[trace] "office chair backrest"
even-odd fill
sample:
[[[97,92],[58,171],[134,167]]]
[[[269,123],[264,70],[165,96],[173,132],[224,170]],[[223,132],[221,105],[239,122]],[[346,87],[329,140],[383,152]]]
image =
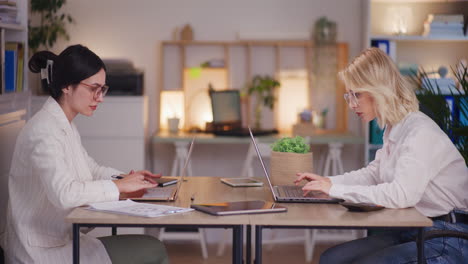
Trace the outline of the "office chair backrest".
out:
[[[23,119],[27,111],[23,109],[18,111],[2,114],[0,114],[0,147],[1,151],[0,160],[0,240],[5,230],[6,219],[8,203],[8,181],[11,162],[15,146],[17,136],[25,124],[26,121]]]

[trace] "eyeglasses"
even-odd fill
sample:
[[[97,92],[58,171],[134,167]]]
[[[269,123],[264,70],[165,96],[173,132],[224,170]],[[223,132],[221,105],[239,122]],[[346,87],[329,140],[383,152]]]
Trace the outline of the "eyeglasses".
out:
[[[83,85],[88,88],[89,88],[89,91],[93,94],[93,98],[96,99],[102,96],[103,97],[105,96],[109,88],[109,86],[107,85],[101,85],[103,86],[96,85],[92,85],[82,82],[79,83]]]
[[[350,92],[344,94],[344,98],[348,104],[352,103],[358,106],[359,106],[359,99],[361,95],[361,93],[352,91],[348,91]]]

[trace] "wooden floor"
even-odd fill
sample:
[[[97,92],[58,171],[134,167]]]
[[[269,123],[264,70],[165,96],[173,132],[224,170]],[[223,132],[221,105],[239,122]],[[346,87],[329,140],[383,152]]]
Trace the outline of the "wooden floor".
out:
[[[163,242],[166,246],[171,264],[207,264],[232,263],[231,252],[227,249],[225,255],[220,257],[216,255],[217,245],[213,244],[208,244],[208,251],[209,257],[204,260],[201,255],[200,245],[196,242],[167,241]],[[275,245],[271,250],[263,249],[263,263],[272,264],[285,264],[306,263],[305,260],[304,249],[303,244],[289,244]],[[318,263],[320,254],[328,248],[335,244],[318,244],[315,249],[312,264]]]

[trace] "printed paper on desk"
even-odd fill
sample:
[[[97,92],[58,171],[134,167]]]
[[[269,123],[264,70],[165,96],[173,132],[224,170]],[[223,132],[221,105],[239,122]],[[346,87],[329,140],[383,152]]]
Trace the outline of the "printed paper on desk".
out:
[[[89,204],[89,210],[101,211],[114,213],[131,215],[135,216],[152,217],[156,217],[175,214],[176,213],[182,213],[192,211],[194,210],[190,208],[177,207],[171,206],[142,203],[135,202],[129,199],[128,200],[96,203]]]

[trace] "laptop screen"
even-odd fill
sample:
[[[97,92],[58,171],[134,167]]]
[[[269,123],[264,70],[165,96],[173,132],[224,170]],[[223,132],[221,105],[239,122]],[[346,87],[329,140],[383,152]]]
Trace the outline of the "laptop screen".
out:
[[[240,95],[239,90],[223,90],[219,91],[210,91],[210,95],[212,108],[213,118],[213,123],[230,123],[241,122],[242,116],[241,117]]]

